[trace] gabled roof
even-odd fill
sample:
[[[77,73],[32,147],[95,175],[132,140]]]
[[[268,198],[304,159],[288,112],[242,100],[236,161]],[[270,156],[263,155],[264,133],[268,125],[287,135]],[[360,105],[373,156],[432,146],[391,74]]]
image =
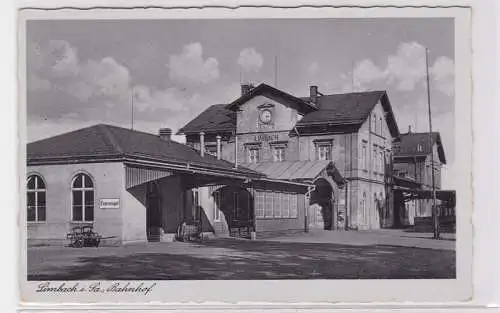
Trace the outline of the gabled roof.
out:
[[[259,95],[264,95],[281,103],[285,103],[287,102],[294,105],[298,112],[304,114],[318,110],[317,107],[313,104],[300,98],[296,97],[285,92],[281,90],[275,88],[264,83],[260,83],[257,87],[253,88],[248,92],[226,106],[227,109],[232,110],[237,110],[239,106],[246,102],[252,98]]]
[[[317,97],[317,105],[320,109],[306,115],[297,123],[296,127],[301,127],[319,125],[345,125],[347,124],[360,125],[367,120],[376,104],[380,100],[383,108],[386,114],[389,129],[393,137],[399,136],[399,131],[386,91],[368,91],[366,92],[361,92],[340,94],[324,95]]]
[[[299,98],[291,95],[266,84],[260,84],[245,95],[240,97],[228,105],[221,104],[213,105],[199,115],[179,130],[178,134],[186,134],[203,132],[230,132],[236,130],[236,116],[234,111],[242,104],[257,95],[265,95],[280,102],[290,102],[294,104],[304,116],[295,126],[299,128],[320,125],[340,126],[345,125],[361,126],[368,118],[379,99],[386,114],[386,118],[390,132],[393,137],[399,137],[399,131],[389,99],[385,91],[372,91],[340,94],[322,95],[317,97],[317,104],[315,105],[310,102],[308,97]]]
[[[432,152],[430,143],[429,145],[430,140],[429,133],[410,133],[401,134],[400,137],[399,147],[395,150],[395,158],[412,157],[424,157],[430,155]],[[432,132],[432,145],[437,144],[439,158],[442,164],[446,164],[446,162],[444,150],[439,132]],[[421,151],[419,151],[419,144],[421,147]]]
[[[273,162],[264,162],[248,164],[245,164],[245,167],[263,173],[270,178],[279,180],[304,181],[313,182],[325,169],[332,176],[336,183],[340,185],[344,183],[344,179],[337,169],[332,161],[324,160],[319,160],[317,161],[295,161]]]
[[[236,126],[236,117],[235,112],[225,108],[227,104],[216,104],[211,106],[201,113],[178,131],[178,134],[183,134],[198,133],[202,131],[207,132],[230,132],[235,130]]]
[[[219,160],[214,156],[207,154],[202,158],[198,151],[186,145],[170,140],[164,140],[156,135],[115,126],[100,124],[77,130],[27,144],[27,165],[38,164],[55,164],[95,162],[136,160],[141,161],[153,161],[162,164],[174,164],[213,170],[220,172],[226,172],[245,176],[262,177],[262,174],[242,167],[234,168],[234,164],[224,160]]]

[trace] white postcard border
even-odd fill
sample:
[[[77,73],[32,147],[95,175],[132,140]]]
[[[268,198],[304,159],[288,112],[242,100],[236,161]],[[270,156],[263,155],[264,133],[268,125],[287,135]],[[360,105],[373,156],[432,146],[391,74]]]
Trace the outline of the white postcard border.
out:
[[[335,9],[321,8],[280,9],[264,8],[244,8],[236,10],[220,9],[180,10],[150,9],[140,11],[129,9],[105,10],[74,10],[44,11],[26,10],[21,12],[18,31],[19,47],[19,95],[20,102],[19,115],[20,125],[26,125],[26,108],[25,79],[21,73],[25,73],[24,32],[24,20],[30,19],[62,18],[66,19],[135,18],[263,18],[308,18],[333,17],[337,18],[370,17],[455,17],[455,63],[456,95],[455,118],[456,132],[455,138],[456,146],[461,148],[456,161],[463,169],[463,179],[457,190],[457,280],[319,280],[285,281],[155,281],[156,285],[148,296],[137,294],[115,295],[108,293],[101,294],[79,293],[48,294],[35,292],[38,282],[26,282],[26,261],[21,262],[20,275],[21,294],[23,302],[28,303],[119,303],[188,303],[195,304],[211,302],[239,304],[250,303],[320,303],[330,304],[363,303],[387,303],[407,301],[424,303],[468,301],[472,299],[472,153],[473,149],[471,132],[472,102],[471,78],[472,70],[471,53],[470,10],[463,8],[375,8],[366,9],[350,8]],[[26,231],[21,231],[20,238],[21,260],[26,260]],[[25,155],[26,129],[20,129],[20,156]],[[20,177],[24,177],[26,173],[25,158],[19,157]],[[25,211],[20,209],[20,228],[25,229]],[[20,195],[24,192],[24,180],[20,179]],[[20,208],[24,207],[24,197],[20,197]]]

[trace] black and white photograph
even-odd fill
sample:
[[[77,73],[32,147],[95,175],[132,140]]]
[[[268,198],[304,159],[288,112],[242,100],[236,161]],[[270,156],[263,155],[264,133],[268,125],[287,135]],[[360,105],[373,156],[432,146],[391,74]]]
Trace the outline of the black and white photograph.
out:
[[[469,242],[471,234],[457,221],[469,218],[472,211],[463,190],[468,188],[467,167],[457,161],[470,141],[462,136],[463,147],[457,147],[457,127],[463,125],[461,134],[471,134],[467,123],[456,125],[465,109],[457,110],[457,94],[471,87],[457,88],[457,21],[451,16],[365,17],[280,17],[270,14],[263,17],[216,17],[134,18],[131,14],[118,17],[25,18],[24,25],[24,49],[25,109],[20,111],[25,121],[25,159],[23,216],[27,280],[39,294],[71,290],[73,282],[112,281],[104,291],[150,293],[157,282],[202,281],[392,281],[433,280],[458,281],[458,241]]]

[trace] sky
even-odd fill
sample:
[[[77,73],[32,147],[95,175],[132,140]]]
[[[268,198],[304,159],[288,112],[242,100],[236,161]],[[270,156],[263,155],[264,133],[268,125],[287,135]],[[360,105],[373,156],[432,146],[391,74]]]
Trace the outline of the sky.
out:
[[[162,127],[170,127],[175,132],[210,105],[229,102],[240,96],[240,82],[268,83],[296,96],[308,96],[309,85],[317,85],[322,94],[372,90],[387,90],[400,131],[407,132],[410,125],[414,131],[428,131],[425,49],[429,49],[429,73],[433,128],[441,133],[448,164],[444,170],[443,187],[453,187],[456,170],[454,166],[455,147],[454,128],[454,30],[453,19],[441,18],[381,18],[377,19],[324,19],[172,20],[60,20],[28,21],[27,28],[27,119],[28,140],[32,141],[102,122],[131,128],[132,118],[134,129],[155,133]]]

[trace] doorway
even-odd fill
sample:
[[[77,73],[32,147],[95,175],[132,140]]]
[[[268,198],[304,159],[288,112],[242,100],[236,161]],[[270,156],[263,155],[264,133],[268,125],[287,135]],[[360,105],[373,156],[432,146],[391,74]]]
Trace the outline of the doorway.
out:
[[[147,238],[149,242],[159,242],[161,239],[161,229],[163,224],[162,221],[163,218],[161,206],[161,198],[158,186],[155,182],[147,184],[146,207],[147,214],[146,219]]]
[[[319,178],[314,182],[315,188],[311,195],[309,210],[308,214],[309,218],[309,229],[316,229],[333,230],[333,214],[335,214],[334,205],[333,189],[331,185],[327,180],[323,178]]]

